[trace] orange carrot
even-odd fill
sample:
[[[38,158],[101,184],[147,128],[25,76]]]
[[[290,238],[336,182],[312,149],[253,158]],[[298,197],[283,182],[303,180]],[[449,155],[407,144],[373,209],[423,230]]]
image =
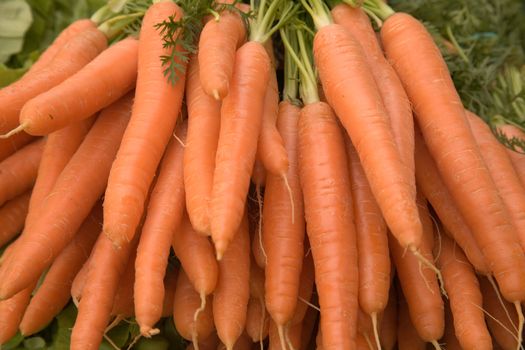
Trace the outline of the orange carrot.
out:
[[[16,152],[24,146],[31,142],[36,138],[24,132],[22,132],[7,138],[9,139],[0,140],[0,162]]]
[[[509,149],[507,149],[507,152],[510,157],[523,185],[525,187],[525,155]],[[513,138],[513,137],[517,138],[521,140],[525,140],[525,135],[522,131],[515,127],[511,125],[501,125],[503,126],[498,126],[498,130],[502,132],[509,138]]]
[[[87,277],[89,269],[92,252],[74,278],[72,283],[70,292],[73,300],[75,304],[80,300],[82,293]]]
[[[99,117],[79,148],[62,172],[52,191],[52,195],[47,198],[45,207],[33,224],[26,228],[23,238],[14,253],[15,257],[0,282],[0,298],[8,297],[25,287],[32,281],[37,278],[70,241],[105,188],[110,168],[118,148],[129,118],[132,99],[132,93],[128,95],[102,111]]]
[[[0,205],[24,193],[32,187],[37,176],[38,168],[41,158],[44,145],[44,140],[37,140],[23,148],[0,163]]]
[[[220,103],[205,93],[201,84],[199,72],[199,62],[197,56],[192,56],[188,69],[186,87],[186,103],[188,111],[188,132],[184,154],[184,185],[186,193],[186,204],[190,221],[197,232],[211,235],[209,207],[213,182],[213,174],[215,166],[215,159],[220,127]]]
[[[107,37],[93,25],[76,34],[64,43],[56,47],[57,51],[53,54],[53,58],[45,57],[41,67],[34,67],[25,77],[3,89],[0,90],[0,102],[3,107],[0,117],[0,132],[4,133],[16,127],[19,122],[20,113],[27,102],[53,88],[60,84],[65,80],[75,74],[101,53],[107,46]],[[50,113],[45,115],[45,119],[50,120]],[[101,79],[98,75],[95,79]],[[75,101],[79,98],[77,94]]]
[[[397,322],[397,299],[396,288],[391,285],[389,293],[389,299],[386,307],[383,313],[381,322],[380,327],[380,339],[381,345],[383,350],[394,350],[397,340],[397,328],[396,330]]]
[[[291,325],[294,325],[303,322],[309,309],[313,309],[310,304],[314,287],[314,265],[312,257],[312,254],[308,254],[304,259],[301,272],[299,290],[298,295],[298,299],[292,320],[290,322]]]
[[[165,290],[164,295],[164,299],[162,313],[162,317],[170,317],[173,313],[173,305],[174,297],[176,286],[178,273],[178,269],[168,267],[164,280],[164,286]]]
[[[398,293],[399,300],[398,307],[397,333],[398,345],[398,350],[425,350],[426,346],[425,341],[421,339],[416,329],[411,320],[409,312],[409,307],[407,302],[402,295],[402,293]]]
[[[343,135],[329,104],[317,102],[305,106],[301,111],[299,122],[299,175],[304,198],[307,231],[315,265],[315,276],[322,316],[320,325],[323,335],[323,348],[330,349],[353,348],[355,344],[357,320],[358,294],[357,244],[352,209],[350,182]],[[324,214],[330,212],[330,220],[326,220]]]
[[[246,216],[244,216],[237,233],[231,242],[230,246],[219,263],[219,277],[213,298],[213,310],[214,320],[218,335],[222,342],[226,345],[226,349],[231,350],[241,336],[245,327],[247,307],[250,294],[250,287],[249,283],[250,277],[250,257],[248,225]]]
[[[113,306],[111,313],[111,315],[116,316],[117,318],[126,318],[133,317],[135,313],[134,310],[134,291],[133,287],[135,282],[135,270],[137,250],[133,249],[130,254],[124,271],[119,280],[119,285],[114,297]]]
[[[48,324],[62,309],[66,305],[70,298],[70,290],[73,280],[87,259],[101,229],[102,209],[98,204],[93,210],[91,214],[83,223],[75,237],[67,247],[59,254],[46,274],[45,278],[34,295],[26,310],[20,326],[21,333],[26,336],[34,333],[38,331]]]
[[[218,144],[210,208],[212,237],[215,245],[217,258],[221,259],[238,228],[242,220],[251,175],[255,159],[257,142],[263,113],[263,103],[270,72],[270,60],[263,46],[257,42],[251,41],[242,46],[237,52],[235,60],[236,68],[232,80],[228,96],[224,99],[221,109],[221,126]]]
[[[136,77],[137,61],[137,41],[129,37],[111,46],[77,72],[64,81],[45,92],[31,99],[25,104],[20,112],[20,128],[32,135],[46,135],[72,123],[87,118],[116,101],[134,87]]]
[[[183,171],[183,162],[184,150],[180,142],[173,138],[168,146],[161,164],[158,178],[153,188],[149,205],[137,252],[135,285],[134,285],[136,317],[138,323],[141,328],[141,333],[146,336],[150,334],[156,322],[160,319],[162,311],[162,303],[164,299],[164,290],[163,281],[168,261],[174,230],[179,230],[184,212],[185,198]],[[180,140],[185,140],[186,122],[175,131]]]
[[[112,167],[105,196],[104,209],[104,233],[118,246],[132,239],[144,209],[144,204],[158,165],[173,132],[180,109],[184,91],[184,74],[177,72],[178,81],[173,85],[164,77],[163,68],[159,63],[159,55],[170,55],[170,50],[164,47],[162,37],[155,25],[173,15],[175,21],[182,16],[182,10],[172,1],[156,2],[147,10],[142,23],[138,52],[139,60],[136,94],[130,123],[125,132],[120,149]],[[172,50],[182,50],[179,46]],[[184,68],[185,63],[179,62]]]
[[[194,350],[198,349],[203,350],[215,350],[219,349],[220,340],[219,339],[215,331],[210,336],[205,339],[201,340],[198,344],[198,348],[193,344],[189,344],[186,349],[187,350]]]
[[[0,209],[0,221],[2,224],[0,227],[0,247],[2,247],[16,236],[20,232],[24,225],[25,218],[27,214],[31,192],[27,192],[9,201],[3,206]]]
[[[247,309],[246,324],[245,330],[247,334],[251,339],[254,343],[259,342],[263,342],[268,335],[269,329],[269,323],[270,319],[264,307],[264,301],[261,305],[261,302],[255,298],[251,297],[249,301]]]
[[[456,336],[454,326],[453,316],[450,307],[447,302],[445,309],[445,330],[444,335],[440,343],[445,345],[447,350],[463,350],[463,348],[460,344]],[[490,345],[492,350],[492,339]],[[483,327],[486,328],[486,326]]]
[[[16,334],[21,320],[24,314],[24,312],[29,302],[31,294],[36,284],[35,282],[30,286],[20,291],[9,299],[0,301],[0,345],[4,344]]]
[[[288,332],[288,337],[289,343],[287,347],[283,349],[280,341],[279,334],[276,324],[271,320],[269,328],[269,343],[268,350],[282,350],[291,349],[290,344],[295,349],[300,349],[301,345],[301,339],[302,323],[299,323],[290,328]]]

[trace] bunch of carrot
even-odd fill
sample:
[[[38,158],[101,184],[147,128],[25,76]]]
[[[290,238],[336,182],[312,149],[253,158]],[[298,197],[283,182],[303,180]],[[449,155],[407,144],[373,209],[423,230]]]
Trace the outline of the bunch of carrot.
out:
[[[143,337],[155,337],[159,319],[171,316],[179,333],[195,349],[248,349],[267,346],[271,349],[425,349],[429,342],[435,349],[520,349],[524,320],[521,303],[525,301],[525,155],[504,148],[480,118],[463,108],[440,52],[423,25],[409,14],[397,13],[380,0],[335,1],[331,10],[322,0],[260,0],[249,5],[231,1],[163,1],[132,13],[117,14],[104,7],[93,20],[80,20],[68,26],[21,79],[0,91],[0,155],[0,245],[6,247],[0,259],[0,345],[18,333],[29,336],[43,329],[72,298],[79,311],[71,337],[71,349],[98,349],[107,332],[124,319],[134,318]],[[279,35],[284,48],[284,84],[280,94],[277,73],[282,72],[271,42]],[[525,138],[521,130],[508,125],[500,129],[510,137]],[[121,34],[138,20],[141,29],[138,37]],[[377,37],[368,15],[382,24]]]

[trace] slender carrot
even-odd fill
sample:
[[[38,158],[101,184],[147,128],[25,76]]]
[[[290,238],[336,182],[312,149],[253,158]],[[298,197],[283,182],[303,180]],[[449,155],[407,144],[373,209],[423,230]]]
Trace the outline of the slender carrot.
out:
[[[399,350],[426,350],[426,345],[424,340],[420,338],[420,336],[411,320],[409,312],[409,307],[408,302],[403,298],[402,293],[398,293],[399,300],[398,304],[397,337],[398,342],[397,342]]]
[[[89,269],[92,252],[74,278],[72,282],[70,293],[74,303],[77,304],[81,297],[82,293],[87,277]]]
[[[20,232],[24,225],[26,215],[27,215],[31,193],[29,191],[9,201],[3,206],[0,209],[0,220],[1,224],[0,229],[0,247],[2,247],[15,237]]]
[[[445,306],[445,330],[444,335],[440,342],[440,343],[444,344],[447,350],[463,350],[463,348],[460,344],[457,337],[455,332],[452,312],[448,303]],[[492,350],[492,339],[490,345]],[[486,324],[484,327],[486,328]]]
[[[132,249],[123,273],[118,282],[118,288],[115,294],[113,302],[113,307],[110,314],[119,318],[127,318],[135,316],[134,307],[134,294],[135,272],[137,249]]]
[[[523,185],[525,187],[525,155],[509,149],[507,149],[507,152],[510,157]],[[515,127],[511,125],[501,125],[503,126],[498,126],[498,130],[504,133],[507,137],[512,138],[514,137],[525,141],[525,135],[522,131]]]
[[[381,346],[383,350],[394,350],[397,340],[397,316],[398,310],[396,289],[394,286],[390,286],[389,297],[387,305],[383,313],[379,331]]]
[[[164,75],[163,68],[159,63],[159,55],[170,55],[170,49],[163,46],[163,38],[154,25],[173,15],[175,20],[183,16],[182,9],[171,1],[162,1],[154,4],[147,10],[142,23],[138,52],[138,73],[135,99],[131,120],[122,140],[122,144],[112,167],[105,196],[104,211],[104,233],[118,246],[132,239],[144,209],[144,204],[157,167],[173,132],[184,94],[185,78],[181,72],[177,72],[178,79],[174,85],[170,84]],[[172,50],[183,50],[179,46]],[[186,63],[179,62],[184,68]]]
[[[170,317],[173,313],[173,305],[174,297],[176,286],[178,273],[178,269],[168,267],[164,280],[164,286],[165,290],[164,295],[164,300],[163,304],[162,317]]]
[[[314,265],[312,257],[312,254],[308,254],[304,259],[301,272],[299,290],[298,295],[298,299],[292,320],[290,321],[290,325],[294,325],[302,322],[306,316],[309,309],[313,309],[310,304],[311,302],[315,279],[314,272]]]
[[[200,67],[198,59],[195,54],[190,61],[187,75],[186,90],[186,104],[188,111],[188,132],[184,154],[184,185],[186,193],[186,204],[190,221],[197,232],[211,235],[209,207],[213,183],[213,174],[215,166],[215,159],[220,127],[220,103],[205,93],[201,84],[199,72]]]
[[[137,67],[137,40],[129,38],[116,43],[103,52],[77,72],[59,84],[45,92],[33,98],[26,103],[20,112],[20,128],[32,135],[46,135],[72,123],[87,118],[116,101],[134,87]]]
[[[8,139],[0,140],[0,161],[2,161],[8,157],[15,153],[24,146],[31,142],[36,138],[24,132],[22,132],[12,136]]]
[[[102,209],[100,205],[97,205],[82,225],[72,241],[56,258],[41,284],[31,300],[20,325],[21,333],[27,336],[32,334],[38,331],[48,324],[62,309],[66,305],[70,298],[70,290],[73,280],[89,256],[91,250],[101,229]]]
[[[162,311],[162,303],[164,299],[164,288],[163,283],[174,232],[180,228],[185,206],[185,196],[183,172],[183,164],[184,150],[179,141],[172,139],[168,146],[161,164],[158,178],[153,188],[146,218],[139,243],[135,268],[136,272],[134,288],[135,298],[136,319],[143,335],[148,336],[152,331],[155,324],[160,319]],[[177,137],[184,142],[186,131],[186,122],[176,129]]]
[[[248,226],[247,218],[245,215],[237,232],[231,242],[230,246],[219,263],[219,277],[213,298],[213,310],[214,320],[218,335],[222,342],[226,345],[226,349],[231,350],[241,336],[245,327],[247,307],[250,294],[250,287],[249,283],[250,277],[250,256]]]
[[[93,26],[90,26],[78,33],[75,33],[70,39],[56,47],[56,51],[53,55],[52,59],[44,57],[41,67],[33,68],[25,77],[5,88],[0,90],[0,102],[3,107],[0,116],[0,132],[4,133],[16,127],[19,122],[19,118],[21,111],[27,102],[60,84],[65,80],[79,71],[102,52],[107,46],[107,38],[103,33]],[[45,114],[45,118],[49,120],[49,114]],[[97,75],[95,79],[101,79]],[[79,96],[75,96],[76,101]]]
[[[270,319],[264,307],[264,303],[261,304],[261,302],[255,298],[251,297],[248,304],[247,311],[245,331],[254,343],[259,342],[263,342],[268,335],[269,329],[269,323]]]
[[[32,187],[37,176],[38,168],[41,158],[44,145],[44,140],[38,140],[26,146],[0,163],[0,205],[24,193]]]
[[[14,253],[15,257],[0,282],[0,298],[8,297],[25,287],[33,280],[37,278],[70,241],[88,214],[95,203],[104,191],[111,166],[130,116],[132,93],[128,95],[102,111],[99,117],[79,148],[61,174],[52,191],[53,195],[47,198],[45,207],[33,225],[26,228],[23,238]]]
[[[315,340],[315,328],[317,324],[318,315],[319,315],[317,310],[313,308],[308,308],[308,309],[302,323],[301,338],[301,345],[300,350],[306,350],[311,348],[310,343]]]
[[[24,312],[28,304],[33,290],[36,284],[36,282],[30,286],[22,290],[10,298],[9,299],[0,301],[0,345],[4,344],[16,334],[21,320],[24,314]]]

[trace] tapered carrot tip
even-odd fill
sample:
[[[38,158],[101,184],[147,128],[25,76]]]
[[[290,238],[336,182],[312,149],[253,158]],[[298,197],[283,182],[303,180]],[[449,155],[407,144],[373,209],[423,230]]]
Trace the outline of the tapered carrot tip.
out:
[[[223,240],[219,240],[214,242],[216,253],[216,257],[217,261],[221,261],[227,248],[227,242]]]
[[[160,333],[160,330],[156,328],[152,328],[147,326],[141,326],[140,328],[140,332],[142,335],[143,336],[147,338],[151,338],[151,337]]]
[[[212,91],[213,97],[218,101],[220,101],[220,95],[218,90],[216,89]]]
[[[0,139],[6,139],[25,130],[27,126],[27,124],[26,123],[22,123],[17,127],[5,134],[1,135],[0,134]]]

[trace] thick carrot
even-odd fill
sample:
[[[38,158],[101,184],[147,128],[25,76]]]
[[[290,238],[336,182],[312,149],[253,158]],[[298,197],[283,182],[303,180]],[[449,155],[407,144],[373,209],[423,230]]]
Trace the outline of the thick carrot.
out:
[[[525,188],[516,172],[511,160],[506,151],[504,146],[495,138],[488,125],[477,116],[467,110],[467,117],[471,128],[485,163],[504,203],[509,213],[518,235],[519,241],[523,250],[525,251]]]
[[[46,274],[45,278],[34,295],[25,313],[20,326],[21,333],[27,336],[32,334],[38,331],[48,324],[62,309],[66,305],[70,298],[70,289],[74,279],[78,272],[86,261],[101,229],[102,209],[98,204],[93,210],[91,214],[83,223],[75,237],[67,247],[59,254]]]
[[[321,310],[321,326],[324,341],[323,348],[328,349],[353,348],[355,344],[358,302],[358,279],[356,234],[353,219],[350,182],[343,135],[330,106],[322,101],[304,106],[299,121],[299,175],[304,198],[307,229],[315,266],[315,276]],[[326,220],[326,212],[330,212],[330,219]]]
[[[237,13],[230,11],[222,11],[218,20],[209,20],[203,28],[200,36],[199,45],[198,56],[201,63],[200,74],[201,81],[204,92],[218,100],[224,98],[228,95],[235,65],[236,51],[246,40],[246,29],[241,16]]]
[[[245,330],[247,334],[251,339],[254,343],[259,342],[263,342],[268,335],[269,329],[269,323],[270,319],[264,307],[264,302],[261,304],[260,300],[250,297],[247,309],[246,324]]]
[[[174,232],[179,229],[184,212],[185,202],[185,197],[183,170],[183,164],[184,150],[180,142],[173,138],[168,146],[161,164],[159,174],[152,191],[144,225],[139,243],[135,267],[136,271],[134,293],[136,318],[143,335],[148,336],[161,316],[164,297],[164,288],[163,283]],[[186,123],[177,128],[176,133],[178,138],[185,141]]]
[[[214,320],[218,335],[222,342],[226,345],[226,349],[231,350],[241,336],[245,327],[247,309],[250,293],[250,252],[248,226],[247,218],[244,216],[237,233],[231,242],[230,246],[219,263],[219,277],[213,298],[213,310]]]
[[[7,138],[9,139],[0,140],[0,161],[2,161],[8,157],[15,153],[20,149],[35,139],[34,137],[24,132],[22,132]]]
[[[437,262],[439,267],[442,272],[453,316],[455,333],[463,349],[492,349],[492,343],[490,335],[486,326],[482,309],[482,296],[474,270],[463,253],[460,248],[455,246],[454,242],[446,236],[436,237],[436,243],[440,241],[440,248]]]
[[[132,93],[128,95],[102,111],[92,128],[57,180],[51,196],[47,197],[45,208],[40,214],[32,226],[26,228],[23,238],[14,253],[16,257],[0,281],[0,298],[8,297],[25,287],[42,273],[69,242],[104,191],[111,166],[130,116]]]
[[[335,22],[345,27],[354,37],[358,41],[362,48],[372,72],[383,102],[401,158],[405,166],[413,175],[415,170],[414,159],[414,128],[412,110],[411,106],[405,91],[401,82],[395,71],[386,59],[383,52],[369,18],[361,8],[353,8],[345,4],[341,4],[334,7],[331,12]],[[410,181],[414,184],[414,176],[410,176]]]
[[[213,183],[213,174],[215,166],[215,159],[220,127],[220,103],[205,93],[201,84],[199,72],[199,62],[197,56],[192,56],[188,69],[186,85],[186,104],[188,112],[188,131],[184,156],[184,185],[186,193],[186,206],[191,223],[198,233],[211,234],[209,206]]]
[[[359,302],[360,308],[375,321],[375,331],[377,331],[378,314],[384,310],[388,301],[388,292],[391,282],[390,272],[391,266],[389,255],[387,228],[378,205],[372,193],[357,153],[350,140],[346,138],[352,196],[354,205],[354,213],[357,238],[359,269]]]
[[[0,247],[2,247],[16,236],[20,232],[24,225],[25,219],[28,211],[31,192],[27,192],[9,201],[3,206],[0,209],[0,220],[1,224],[0,229]]]
[[[61,45],[53,56],[53,59],[43,62],[42,67],[34,69],[22,79],[1,90],[0,91],[0,102],[3,107],[0,116],[0,132],[4,133],[16,127],[20,120],[19,118],[21,111],[27,102],[45,92],[60,84],[65,80],[75,74],[107,48],[107,38],[103,33],[93,26],[76,34],[66,42]],[[44,116],[49,120],[51,112]],[[79,98],[75,95],[75,101]],[[101,78],[96,75],[96,79]]]
[[[17,332],[25,310],[30,300],[31,294],[36,284],[37,283],[32,283],[32,285],[20,291],[9,299],[0,301],[0,345],[4,344],[14,336]]]
[[[525,155],[509,149],[507,149],[507,152],[510,157],[523,185],[525,187]],[[517,138],[521,140],[525,140],[525,134],[520,130],[512,125],[501,125],[503,126],[498,126],[498,130],[502,132],[509,138],[513,138],[513,137]]]
[[[170,317],[173,313],[173,305],[174,297],[176,286],[178,273],[178,269],[168,267],[164,280],[164,286],[165,290],[164,295],[164,299],[162,313],[162,317]]]
[[[409,312],[409,305],[400,292],[398,294],[399,299],[398,306],[397,333],[397,344],[399,350],[426,350],[426,344],[424,340],[420,338],[420,336],[411,320]]]
[[[398,310],[396,289],[394,286],[390,286],[389,297],[387,305],[383,313],[379,331],[380,340],[382,349],[387,350],[394,350],[397,340],[397,314]]]
[[[298,124],[300,113],[300,108],[284,100],[279,106],[278,129],[284,141],[285,151],[288,156],[289,164],[285,174],[294,197],[294,207],[290,202],[287,190],[281,174],[268,174],[267,183],[265,191],[265,203],[263,215],[263,241],[268,260],[266,267],[266,306],[270,315],[278,327],[284,327],[292,318],[296,307],[300,284],[300,279],[303,262],[305,229],[303,200],[298,171]]]
[[[20,112],[20,126],[23,130],[32,135],[46,135],[72,123],[87,118],[116,101],[134,87],[137,67],[137,40],[129,38],[116,43],[103,52],[77,72],[59,84],[45,92],[33,98],[26,103]]]
[[[501,198],[480,153],[468,124],[461,101],[455,89],[445,62],[431,36],[426,29],[419,21],[407,14],[397,13],[390,16],[384,23],[381,30],[381,37],[386,54],[399,76],[411,101],[424,138],[430,152],[435,160],[445,184],[450,191],[462,215],[471,229],[478,244],[500,286],[503,297],[513,302],[525,300],[525,255],[521,250],[517,236]]]
[[[24,193],[32,187],[35,181],[44,146],[44,140],[38,140],[26,146],[0,163],[0,205]]]
[[[235,235],[242,220],[252,170],[255,159],[258,138],[263,112],[263,103],[270,72],[270,60],[263,46],[259,42],[250,41],[242,46],[237,52],[235,60],[236,69],[233,75],[229,93],[223,102],[221,109],[221,125],[216,158],[216,166],[214,174],[211,205],[210,205],[212,237],[215,245],[217,257],[220,261],[230,242]]]
[[[445,232],[450,235],[463,250],[472,264],[479,273],[486,275],[491,274],[490,269],[470,229],[460,213],[456,204],[449,191],[443,182],[435,162],[430,154],[418,128],[415,133],[415,150],[416,176],[418,185],[422,192],[431,204],[436,213],[446,230]]]
[[[178,81],[172,86],[163,73],[164,68],[159,63],[159,55],[170,55],[170,49],[164,47],[162,37],[155,25],[173,15],[175,21],[183,15],[182,10],[172,0],[154,3],[147,11],[142,22],[138,55],[138,73],[135,99],[130,123],[124,135],[120,149],[112,167],[105,196],[104,209],[104,233],[118,246],[132,239],[142,214],[149,188],[160,160],[173,132],[183,98],[185,82],[184,74],[177,72]],[[179,46],[172,50],[183,50]],[[181,63],[184,68],[186,63]]]

